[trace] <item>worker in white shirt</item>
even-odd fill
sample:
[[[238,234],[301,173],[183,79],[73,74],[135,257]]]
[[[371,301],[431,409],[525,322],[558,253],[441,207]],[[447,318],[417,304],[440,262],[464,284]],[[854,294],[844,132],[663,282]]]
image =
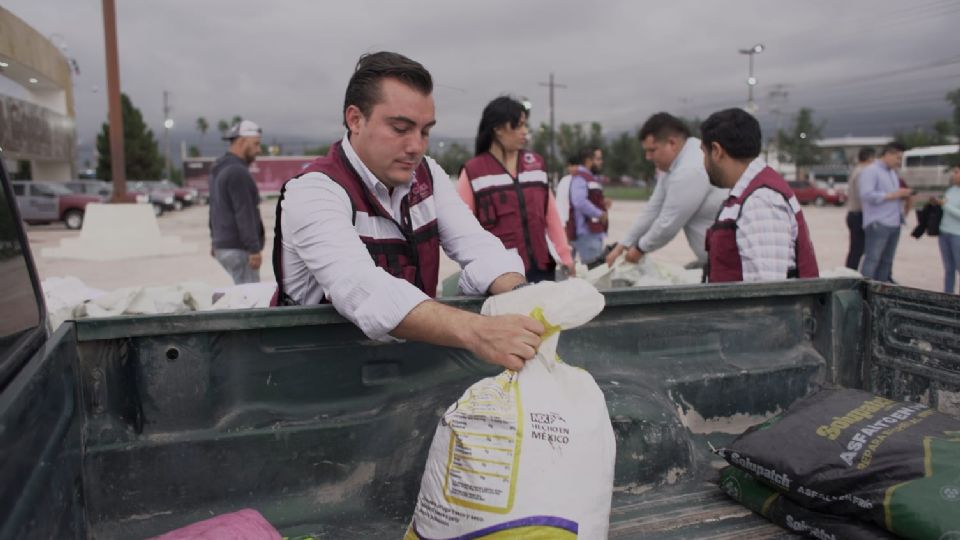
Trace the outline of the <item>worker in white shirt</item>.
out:
[[[795,195],[785,180],[760,157],[761,143],[760,125],[754,117],[742,109],[732,108],[714,113],[701,124],[701,141],[705,168],[712,185],[730,190],[713,225],[707,232],[706,245],[708,260],[703,279],[711,283],[780,280],[791,278],[815,278],[819,276],[817,261],[807,225]]]
[[[329,303],[373,340],[405,339],[467,349],[485,361],[517,371],[534,355],[545,326],[529,316],[483,316],[434,301],[438,280],[440,247],[462,267],[459,288],[469,295],[500,294],[525,284],[523,261],[508,251],[496,237],[484,230],[457,195],[444,170],[425,154],[431,129],[436,124],[431,75],[421,64],[394,52],[381,52],[362,56],[347,86],[343,114],[347,134],[331,147],[329,154],[312,162],[301,175],[286,182],[277,205],[274,263],[278,286],[278,301],[281,305]]]
[[[705,239],[707,230],[712,224],[725,197],[724,191],[710,185],[704,168],[700,140],[690,136],[690,130],[683,121],[665,112],[658,112],[647,119],[638,134],[647,160],[652,161],[661,175],[657,181],[651,197],[625,236],[607,256],[606,261],[610,267],[625,250],[625,261],[636,263],[645,255],[666,246],[682,229],[696,260],[687,267],[703,267],[706,262]]]
[[[570,199],[570,183],[579,166],[579,157],[575,152],[568,157],[566,169],[568,173],[560,179],[557,185],[555,196],[557,210],[563,225],[566,226],[569,217]]]

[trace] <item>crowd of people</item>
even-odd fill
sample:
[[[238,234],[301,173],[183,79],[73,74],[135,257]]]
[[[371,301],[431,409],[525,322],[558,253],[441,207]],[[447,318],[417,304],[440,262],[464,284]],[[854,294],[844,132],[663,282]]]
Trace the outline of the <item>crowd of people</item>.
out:
[[[435,302],[441,249],[461,267],[459,290],[470,295],[500,294],[537,281],[555,279],[558,263],[564,274],[575,274],[575,257],[589,268],[622,260],[636,262],[666,245],[683,229],[694,258],[689,267],[703,268],[703,281],[713,283],[819,277],[819,270],[810,234],[800,205],[784,178],[760,157],[762,136],[758,120],[738,107],[714,112],[700,125],[700,138],[693,137],[686,123],[664,111],[648,118],[638,133],[646,158],[658,168],[659,178],[651,197],[625,236],[612,247],[605,246],[611,201],[604,196],[602,149],[588,146],[574,155],[554,195],[543,157],[526,149],[529,111],[519,100],[501,95],[486,105],[480,116],[474,157],[464,164],[455,187],[447,180],[449,174],[425,153],[436,118],[431,74],[419,63],[392,51],[362,55],[347,86],[343,108],[344,137],[284,185],[277,203],[273,252],[277,306],[329,303],[373,340],[409,339],[468,349],[484,360],[515,370],[532,357],[545,329],[542,323],[528,316],[483,316]],[[260,150],[260,128],[246,120],[227,133],[231,148],[213,169],[210,194],[212,253],[237,282],[258,281],[264,239],[255,183],[246,168]],[[903,148],[891,143],[875,161],[865,153],[851,179],[851,250],[848,263],[873,279],[890,281],[891,265],[910,190],[900,186],[896,172]],[[960,258],[960,175],[954,170],[955,185],[944,198],[941,243],[950,286]]]
[[[907,186],[898,173],[906,147],[896,141],[885,145],[878,156],[873,148],[863,147],[858,154],[858,164],[851,173],[848,184],[848,205],[847,224],[850,234],[850,245],[846,261],[847,268],[860,271],[865,277],[878,281],[893,282],[892,268],[902,228],[912,207],[915,191]],[[939,236],[939,246],[944,269],[944,292],[951,294],[956,291],[956,280],[960,258],[960,239],[957,235],[960,230],[960,167],[954,165],[950,170],[951,183],[943,197],[930,197],[928,210],[936,209],[935,215],[928,211],[921,212],[917,230],[913,235],[918,237],[925,231]]]

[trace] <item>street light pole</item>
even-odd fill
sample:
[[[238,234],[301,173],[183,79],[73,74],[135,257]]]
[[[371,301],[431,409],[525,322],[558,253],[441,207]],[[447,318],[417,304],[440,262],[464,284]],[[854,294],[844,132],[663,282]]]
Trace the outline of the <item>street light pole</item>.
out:
[[[753,96],[753,87],[757,84],[757,80],[754,76],[754,55],[758,54],[764,51],[765,48],[763,44],[759,43],[748,49],[740,49],[738,53],[748,55],[749,59],[749,68],[747,81],[748,91],[746,110],[752,114],[756,112],[757,108]]]
[[[172,181],[172,165],[170,139],[169,131],[173,127],[174,123],[170,115],[170,108],[168,102],[168,91],[164,90],[163,95],[164,133],[166,152],[166,170],[167,180]]]

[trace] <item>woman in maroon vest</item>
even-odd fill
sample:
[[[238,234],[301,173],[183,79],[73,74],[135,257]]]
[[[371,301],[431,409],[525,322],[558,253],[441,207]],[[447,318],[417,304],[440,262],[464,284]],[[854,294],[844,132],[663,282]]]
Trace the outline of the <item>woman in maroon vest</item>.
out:
[[[563,265],[572,273],[573,267],[571,252],[553,196],[549,188],[548,178],[543,158],[537,154],[523,149],[527,141],[527,108],[517,100],[502,95],[485,106],[478,129],[475,157],[468,161],[462,169],[458,185],[458,192],[483,227],[498,237],[508,250],[516,250],[524,262],[527,281],[532,282],[555,279],[555,264],[549,243],[553,245],[554,250]]]

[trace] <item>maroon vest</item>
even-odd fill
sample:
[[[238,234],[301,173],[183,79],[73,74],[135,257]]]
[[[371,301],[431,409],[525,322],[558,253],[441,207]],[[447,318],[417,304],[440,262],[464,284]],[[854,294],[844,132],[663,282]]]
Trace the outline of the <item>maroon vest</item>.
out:
[[[796,266],[788,270],[786,278],[819,278],[817,262],[813,246],[805,219],[794,194],[784,179],[769,167],[765,167],[749,184],[739,197],[729,197],[722,205],[715,224],[707,231],[706,242],[706,249],[708,253],[708,262],[704,272],[704,280],[713,283],[743,281],[742,261],[736,242],[737,222],[747,199],[759,188],[769,188],[780,194],[786,201],[795,214],[798,230],[798,234],[794,248]]]
[[[417,167],[410,191],[402,200],[400,222],[396,221],[369,190],[348,160],[339,141],[331,147],[328,155],[316,159],[305,167],[298,177],[311,172],[320,172],[342,187],[351,201],[354,226],[376,265],[396,277],[406,280],[431,297],[436,297],[439,269],[439,238],[432,176],[425,159]],[[273,261],[278,288],[275,305],[296,305],[295,301],[287,296],[283,288],[281,211],[285,193],[286,182],[277,201]]]
[[[537,154],[521,150],[518,155],[517,178],[512,177],[503,165],[489,152],[476,156],[468,161],[464,167],[474,198],[474,213],[483,227],[499,238],[507,249],[516,249],[524,263],[525,271],[534,268],[545,271],[553,270],[555,264],[548,250],[546,236],[547,227],[546,220],[548,204],[549,190],[543,159]]]
[[[573,175],[573,178],[580,176],[586,180],[588,189],[588,201],[601,210],[605,210],[605,204],[603,192],[603,185],[590,173],[582,169],[578,169]],[[566,231],[568,240],[572,241],[577,238],[577,231],[575,215],[575,209],[571,201],[569,208],[569,216],[566,225]],[[589,232],[594,233],[607,232],[609,223],[602,223],[599,218],[587,218],[586,226]],[[573,179],[571,179],[570,188],[573,184]]]

